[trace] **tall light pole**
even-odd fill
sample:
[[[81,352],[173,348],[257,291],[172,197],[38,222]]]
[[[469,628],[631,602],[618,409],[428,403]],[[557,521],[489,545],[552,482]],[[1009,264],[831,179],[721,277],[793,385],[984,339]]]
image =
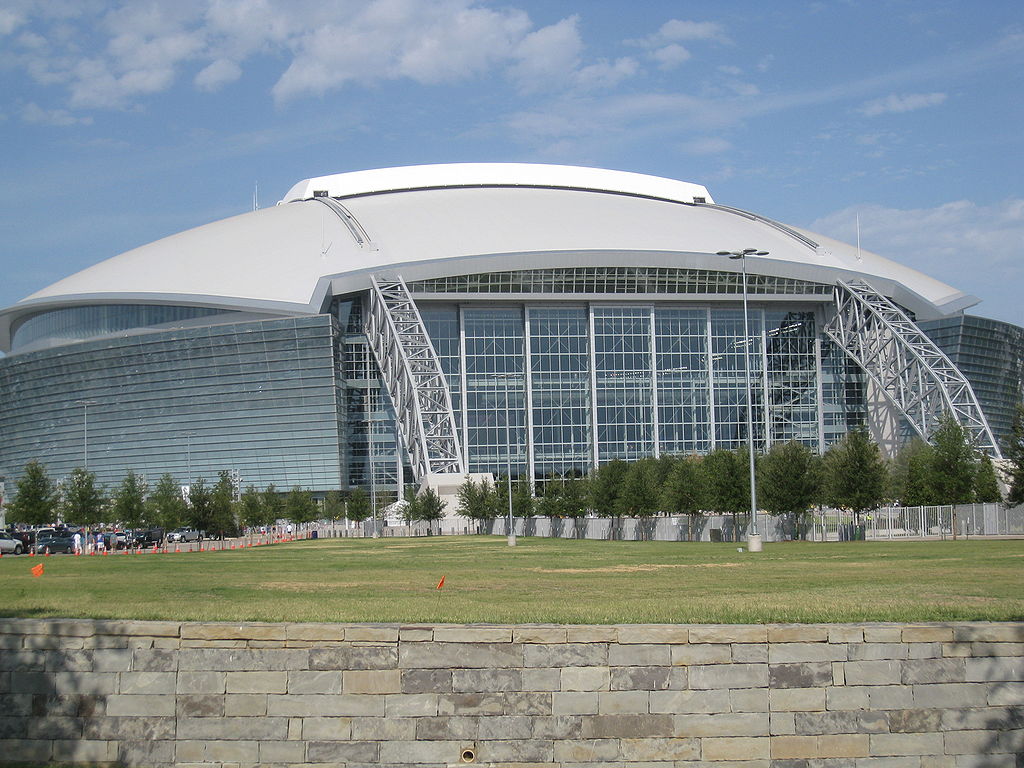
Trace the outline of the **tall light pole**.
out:
[[[83,468],[87,473],[88,469],[88,407],[91,405],[97,405],[98,401],[82,399],[74,401],[79,405],[83,405]]]
[[[752,247],[736,251],[721,250],[715,255],[726,256],[733,260],[740,260],[742,267],[742,295],[743,299],[745,380],[747,419],[747,434],[750,482],[751,527],[748,537],[748,549],[752,552],[762,551],[762,543],[757,524],[756,479],[754,449],[750,354],[751,338],[749,330],[749,322],[746,260],[747,256],[765,256],[769,253]]]

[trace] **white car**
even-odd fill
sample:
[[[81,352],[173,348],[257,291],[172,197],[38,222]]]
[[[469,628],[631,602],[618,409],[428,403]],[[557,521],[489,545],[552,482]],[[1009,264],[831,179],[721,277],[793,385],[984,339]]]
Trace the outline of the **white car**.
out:
[[[4,554],[12,554],[19,555],[25,550],[21,540],[16,539],[6,532],[0,532],[0,551]]]

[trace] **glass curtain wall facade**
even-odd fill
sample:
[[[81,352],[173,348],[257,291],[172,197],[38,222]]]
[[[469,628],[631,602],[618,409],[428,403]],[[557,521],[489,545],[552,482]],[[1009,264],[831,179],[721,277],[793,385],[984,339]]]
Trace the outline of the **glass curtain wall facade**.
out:
[[[19,403],[17,408],[0,408],[0,474],[13,481],[30,459],[42,462],[55,480],[65,478],[77,467],[87,467],[104,486],[116,486],[130,468],[153,483],[166,472],[184,485],[201,476],[211,483],[222,469],[238,472],[243,486],[264,487],[271,483],[285,491],[295,485],[321,492],[347,486],[348,480],[340,455],[345,422],[337,364],[339,335],[330,315],[203,327],[84,342],[39,352],[29,352],[0,360],[0,402]]]

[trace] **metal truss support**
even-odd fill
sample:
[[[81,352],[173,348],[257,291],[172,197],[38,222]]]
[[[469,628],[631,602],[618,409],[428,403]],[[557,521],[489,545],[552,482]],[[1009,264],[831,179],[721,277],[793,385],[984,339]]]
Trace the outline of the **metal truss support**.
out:
[[[466,469],[463,451],[459,442],[449,389],[438,358],[432,346],[420,315],[404,281],[398,276],[373,275],[366,329],[369,344],[396,412],[400,433],[410,456],[417,481],[431,474],[464,473]]]
[[[995,458],[1001,458],[1001,453],[969,382],[950,360],[916,325],[900,308],[865,282],[855,280],[848,282],[838,281],[835,290],[836,314],[825,326],[824,333],[859,365],[922,438],[929,439],[943,413],[950,413],[963,426],[968,441],[975,449],[987,451]]]

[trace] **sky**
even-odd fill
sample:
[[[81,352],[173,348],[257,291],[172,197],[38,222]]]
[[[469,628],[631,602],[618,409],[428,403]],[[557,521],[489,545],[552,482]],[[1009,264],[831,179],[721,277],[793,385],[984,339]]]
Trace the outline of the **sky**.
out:
[[[971,313],[1024,325],[1024,3],[1019,0],[716,0],[509,0],[0,0],[0,308],[104,258],[186,229],[251,209],[257,187],[260,206],[271,205],[303,178],[378,167],[447,162],[535,162],[595,166],[658,175],[704,184],[716,200],[852,243],[859,223],[861,247],[919,269],[983,300]]]

